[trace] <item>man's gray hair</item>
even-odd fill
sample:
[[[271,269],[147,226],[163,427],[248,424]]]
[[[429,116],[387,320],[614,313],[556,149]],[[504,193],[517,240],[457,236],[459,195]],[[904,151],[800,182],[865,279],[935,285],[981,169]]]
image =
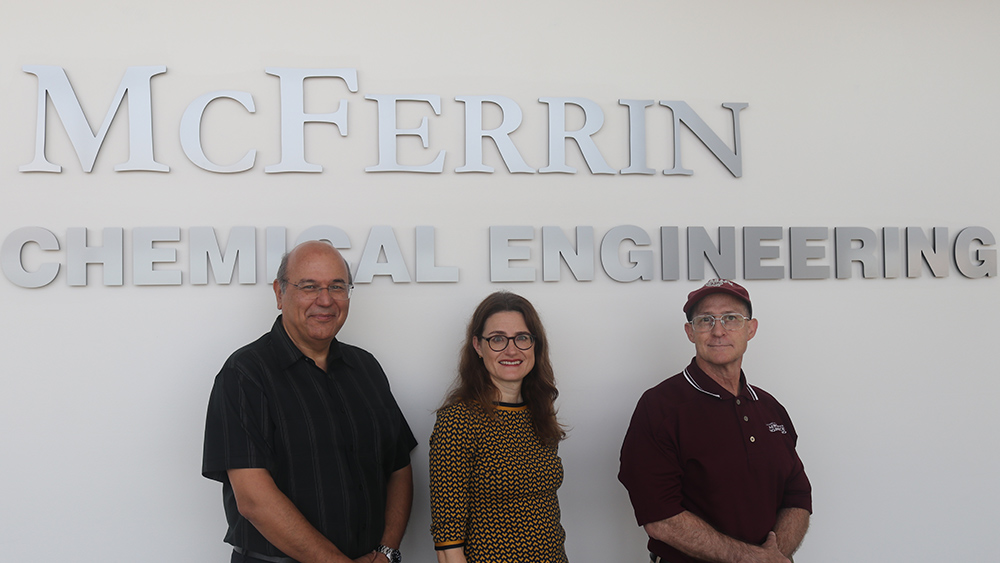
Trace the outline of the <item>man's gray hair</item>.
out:
[[[292,251],[286,252],[282,257],[277,271],[276,278],[278,281],[281,294],[283,295],[286,291],[288,283],[287,275],[289,256],[294,249],[293,247]],[[349,285],[353,285],[353,275],[351,271],[350,266],[346,259],[341,255],[344,262],[345,268],[348,272],[348,281]]]

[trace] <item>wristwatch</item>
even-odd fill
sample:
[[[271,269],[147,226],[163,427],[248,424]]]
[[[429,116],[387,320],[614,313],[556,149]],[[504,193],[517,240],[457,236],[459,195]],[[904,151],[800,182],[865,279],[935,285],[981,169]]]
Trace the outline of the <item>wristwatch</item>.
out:
[[[378,545],[375,551],[384,554],[388,559],[389,563],[401,563],[401,553],[399,549],[395,549],[388,547],[384,545]]]

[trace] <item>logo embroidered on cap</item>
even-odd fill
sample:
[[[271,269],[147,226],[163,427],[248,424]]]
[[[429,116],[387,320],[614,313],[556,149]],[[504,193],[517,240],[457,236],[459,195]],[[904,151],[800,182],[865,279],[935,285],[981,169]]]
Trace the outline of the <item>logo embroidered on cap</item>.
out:
[[[775,422],[771,422],[767,424],[768,430],[773,433],[776,432],[780,432],[783,434],[787,434],[784,425],[779,424]]]

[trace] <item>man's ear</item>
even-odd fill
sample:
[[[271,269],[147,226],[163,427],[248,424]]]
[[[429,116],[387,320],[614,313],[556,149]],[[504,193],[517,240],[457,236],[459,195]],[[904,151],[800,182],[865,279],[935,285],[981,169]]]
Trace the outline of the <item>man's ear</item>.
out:
[[[275,294],[276,300],[277,309],[282,310],[282,295],[279,280],[275,279],[273,283],[273,289]]]

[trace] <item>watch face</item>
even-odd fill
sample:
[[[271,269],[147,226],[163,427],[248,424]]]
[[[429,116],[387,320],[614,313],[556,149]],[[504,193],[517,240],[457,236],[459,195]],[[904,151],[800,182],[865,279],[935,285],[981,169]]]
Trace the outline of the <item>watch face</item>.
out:
[[[385,554],[390,563],[401,563],[401,554],[400,550],[391,548],[384,546],[380,545],[377,550],[384,554]]]

